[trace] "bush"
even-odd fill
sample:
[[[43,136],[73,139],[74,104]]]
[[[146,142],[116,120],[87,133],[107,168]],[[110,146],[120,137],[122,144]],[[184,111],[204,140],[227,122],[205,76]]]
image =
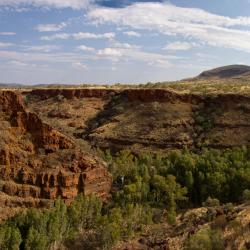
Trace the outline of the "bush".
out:
[[[22,240],[21,235],[19,229],[12,225],[4,225],[0,227],[0,249],[3,250],[19,250],[20,245]]]
[[[246,202],[250,202],[250,190],[249,189],[245,189],[243,192],[242,197],[243,201]]]
[[[221,231],[218,230],[204,229],[202,230],[201,230],[194,235],[189,238],[186,243],[185,249],[188,250],[220,250],[224,249],[223,240],[222,241]]]
[[[218,199],[214,198],[208,197],[206,201],[202,203],[203,206],[208,207],[215,207],[220,205],[220,201]]]

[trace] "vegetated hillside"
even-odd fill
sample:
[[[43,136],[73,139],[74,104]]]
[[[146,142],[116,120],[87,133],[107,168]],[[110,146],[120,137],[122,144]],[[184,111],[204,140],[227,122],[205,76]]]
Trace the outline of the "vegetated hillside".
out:
[[[225,66],[202,72],[198,77],[199,78],[222,78],[245,77],[249,77],[250,73],[250,66],[242,65],[228,65],[230,66]]]
[[[136,86],[138,87],[155,88],[165,88],[182,93],[202,94],[214,94],[212,95],[221,94],[244,94],[242,95],[250,94],[250,66],[242,65],[230,65],[205,71],[196,77],[185,79],[178,81],[170,82],[166,82],[148,83],[145,85]]]
[[[123,90],[115,89],[69,89],[55,90],[42,89],[23,93],[26,99],[27,107],[49,124],[79,143],[104,149],[109,149],[116,151],[123,149],[129,149],[135,152],[140,151],[167,151],[186,147],[194,150],[202,147],[217,148],[222,149],[239,146],[250,146],[250,96],[246,95],[236,94],[203,95],[195,94],[183,94],[163,89],[127,89]]]

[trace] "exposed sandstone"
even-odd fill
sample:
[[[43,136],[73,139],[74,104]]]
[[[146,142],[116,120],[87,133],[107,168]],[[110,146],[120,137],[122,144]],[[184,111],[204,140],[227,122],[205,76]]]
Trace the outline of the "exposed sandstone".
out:
[[[104,199],[108,199],[111,186],[111,176],[107,171],[104,163],[94,156],[79,149],[74,140],[53,128],[52,126],[42,121],[37,114],[27,111],[22,101],[22,97],[18,94],[10,91],[0,91],[0,108],[1,106],[0,120],[0,207],[5,208],[6,213],[12,215],[11,211],[19,207],[41,207],[48,206],[53,200],[59,196],[69,202],[80,193],[88,194],[95,193],[100,197]]]

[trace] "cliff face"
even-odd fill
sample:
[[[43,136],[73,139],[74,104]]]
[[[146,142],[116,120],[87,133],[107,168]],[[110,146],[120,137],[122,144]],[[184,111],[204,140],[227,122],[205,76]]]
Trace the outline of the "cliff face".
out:
[[[38,89],[23,92],[22,95],[11,91],[0,91],[0,210],[7,207],[16,208],[33,206],[38,207],[46,206],[59,195],[69,202],[80,192],[87,194],[94,192],[104,199],[107,199],[111,185],[111,178],[107,171],[104,163],[90,153],[92,146],[116,151],[123,149],[129,149],[135,152],[142,151],[165,151],[187,147],[191,149],[198,149],[204,146],[222,149],[237,146],[250,146],[250,96],[235,94],[205,95],[183,94],[162,89]]]
[[[134,151],[148,151],[167,150],[186,147],[193,148],[199,148],[203,146],[207,146],[217,148],[223,148],[246,145],[250,145],[250,118],[249,114],[250,106],[250,96],[228,94],[210,95],[182,94],[164,89],[59,89],[55,90],[51,89],[40,89],[31,91],[28,95],[30,100],[28,105],[30,109],[37,112],[42,119],[47,121],[49,124],[53,124],[72,137],[84,141],[93,146],[104,148],[110,148],[114,150],[126,149],[130,149]],[[67,113],[66,118],[61,115]],[[61,96],[60,100],[56,97]]]
[[[58,131],[51,126],[40,119],[38,115],[32,112],[28,112],[22,101],[22,96],[10,91],[0,91],[0,206],[3,211],[2,216],[11,214],[12,210],[21,207],[45,207],[59,195],[65,200],[70,201],[79,193],[83,192],[85,194],[95,193],[103,199],[108,199],[111,185],[111,176],[109,175],[103,162],[80,149],[74,140],[68,136]]]

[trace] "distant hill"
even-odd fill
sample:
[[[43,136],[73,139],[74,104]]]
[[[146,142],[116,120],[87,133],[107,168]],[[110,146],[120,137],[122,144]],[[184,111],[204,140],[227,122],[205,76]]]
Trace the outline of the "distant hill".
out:
[[[23,84],[13,83],[0,83],[0,88],[21,88],[25,86]]]
[[[197,78],[200,79],[206,79],[215,78],[219,79],[232,78],[241,78],[250,77],[250,66],[242,65],[228,65],[230,66],[225,66],[202,72]]]

